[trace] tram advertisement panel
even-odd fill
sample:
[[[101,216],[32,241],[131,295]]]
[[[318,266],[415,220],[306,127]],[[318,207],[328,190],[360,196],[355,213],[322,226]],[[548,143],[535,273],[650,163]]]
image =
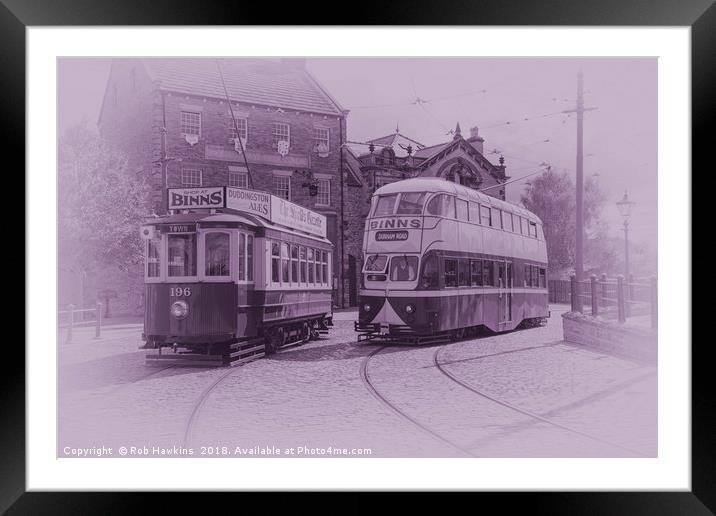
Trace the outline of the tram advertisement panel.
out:
[[[420,252],[422,222],[421,217],[389,217],[368,220],[366,225],[367,229],[367,252],[374,252],[387,251],[392,252]]]
[[[320,236],[325,238],[327,234],[326,229],[326,217],[322,215],[275,196],[272,196],[271,209],[271,220],[272,222]]]
[[[225,207],[225,194],[224,187],[208,187],[204,188],[186,188],[168,189],[168,209],[173,210],[195,208],[220,208]]]
[[[271,209],[271,194],[264,192],[228,187],[226,189],[226,208],[255,214],[264,218],[270,219]]]

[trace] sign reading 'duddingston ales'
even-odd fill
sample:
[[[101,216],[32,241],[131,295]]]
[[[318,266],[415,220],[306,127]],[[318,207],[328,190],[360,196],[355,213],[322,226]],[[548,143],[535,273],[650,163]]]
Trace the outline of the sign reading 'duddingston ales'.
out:
[[[265,192],[241,189],[232,187],[208,187],[204,188],[178,188],[168,189],[168,210],[180,210],[196,208],[225,208],[257,215],[267,219],[271,222],[323,237],[327,237],[326,217],[303,207]]]

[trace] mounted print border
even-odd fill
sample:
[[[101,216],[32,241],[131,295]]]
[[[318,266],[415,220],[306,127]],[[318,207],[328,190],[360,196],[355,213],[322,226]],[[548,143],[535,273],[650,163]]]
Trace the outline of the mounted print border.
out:
[[[711,137],[708,114],[712,106],[716,72],[711,64],[715,49],[716,9],[708,2],[610,2],[577,4],[565,1],[531,6],[516,2],[483,2],[467,8],[463,5],[452,8],[445,4],[439,9],[412,3],[404,9],[393,3],[391,9],[356,9],[353,22],[358,24],[465,25],[552,25],[571,26],[594,25],[673,25],[692,26],[692,86],[693,162],[706,164],[706,140]],[[157,2],[141,7],[127,3],[119,7],[109,2],[65,2],[61,8],[49,2],[36,2],[29,6],[20,1],[6,2],[0,8],[0,31],[3,39],[2,52],[4,65],[0,71],[5,89],[3,112],[9,114],[10,124],[6,124],[8,148],[21,148],[24,131],[26,28],[34,26],[97,25],[240,25],[276,22],[269,14],[252,5],[249,15],[236,8],[237,15],[230,15],[235,4],[226,3],[209,10],[205,4],[186,4],[179,6],[171,2]],[[714,426],[713,400],[706,385],[708,361],[703,350],[693,346],[692,351],[692,493],[623,493],[491,495],[504,508],[513,508],[515,500],[541,513],[560,514],[579,512],[599,513],[706,514],[716,506],[712,490],[714,469],[712,435]],[[59,512],[66,506],[69,510],[100,513],[127,512],[143,507],[146,498],[130,494],[26,493],[25,410],[24,353],[8,346],[6,363],[10,369],[3,377],[2,413],[4,417],[2,435],[3,457],[0,466],[3,482],[0,507],[12,514]],[[282,12],[282,21],[294,23],[298,20],[316,24],[298,13],[306,8],[297,5]],[[362,510],[367,510],[372,504],[366,503]],[[273,511],[280,506],[272,502]]]

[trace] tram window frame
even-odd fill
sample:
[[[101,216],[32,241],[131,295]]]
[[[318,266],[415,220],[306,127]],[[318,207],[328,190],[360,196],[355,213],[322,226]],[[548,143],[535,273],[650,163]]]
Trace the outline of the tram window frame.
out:
[[[425,211],[426,215],[448,218],[454,219],[456,218],[455,197],[452,195],[441,193],[434,196],[427,202]],[[438,211],[433,211],[436,207]]]
[[[427,290],[436,289],[440,289],[440,282],[439,280],[440,272],[438,256],[434,254],[426,254],[421,261],[420,284],[421,288]]]
[[[322,276],[322,269],[321,265],[322,255],[322,251],[316,248],[315,253],[315,265],[316,285],[323,285]]]
[[[465,221],[469,221],[469,206],[468,201],[462,199],[456,198],[455,200],[456,212],[456,216],[457,220]],[[462,205],[463,210],[459,209]]]
[[[254,259],[253,255],[255,246],[254,237],[252,234],[247,234],[246,243],[246,282],[254,282],[253,266],[254,268]]]
[[[501,212],[502,211],[495,207],[490,206],[491,216],[491,227],[493,227],[497,229],[502,229],[501,216]]]
[[[477,224],[481,224],[480,215],[480,207],[478,203],[470,201],[468,204],[469,217],[469,221]]]
[[[280,285],[280,246],[280,242],[275,240],[270,240],[271,252],[270,256],[271,262],[271,280],[273,284]]]
[[[530,220],[528,222],[529,236],[533,238],[537,239],[537,223],[535,222]]]
[[[299,246],[299,257],[300,279],[300,284],[307,285],[307,250],[306,246]]]
[[[394,212],[398,215],[421,215],[425,206],[425,200],[428,192],[405,192],[400,195],[400,197]],[[410,196],[418,197],[415,200],[407,198]],[[404,201],[408,206],[403,205]]]
[[[526,223],[527,221],[528,220],[523,217],[520,217],[520,232],[522,235],[526,235],[528,234],[527,229],[527,225]]]
[[[458,287],[469,287],[471,283],[471,274],[470,261],[466,259],[460,259],[458,265]]]
[[[160,281],[162,278],[162,265],[164,252],[163,251],[163,240],[161,236],[158,238],[154,238],[146,240],[145,253],[145,278],[150,281]],[[156,256],[152,256],[151,249],[155,249]],[[155,270],[156,274],[152,274],[153,270]],[[155,268],[151,267],[155,264]]]
[[[307,283],[310,287],[315,285],[315,269],[314,271],[315,263],[315,259],[314,257],[315,251],[312,247],[307,247],[307,258],[308,274]]]
[[[445,258],[443,261],[443,268],[444,284],[445,288],[456,288],[458,285],[458,259]],[[448,272],[448,265],[450,265],[452,270]]]
[[[202,279],[208,281],[225,281],[232,278],[232,252],[231,252],[233,240],[229,231],[215,230],[203,231],[201,236],[202,244],[199,250],[203,257],[201,265],[202,275]],[[226,239],[226,249],[227,253],[225,265],[226,265],[226,274],[218,274],[210,273],[209,268],[210,261],[208,260],[209,246],[207,240],[214,235],[223,235]]]
[[[394,194],[379,195],[372,216],[375,217],[389,216],[394,214],[396,208],[397,200],[400,194]],[[383,201],[387,202],[392,197],[392,203],[390,206],[390,212],[384,211],[379,212],[379,211],[383,205]]]
[[[508,221],[507,226],[505,229],[510,232],[514,232],[514,227],[513,214],[514,213],[505,211],[503,214],[503,223],[504,225],[505,221]],[[506,219],[505,218],[505,215],[507,215]]]
[[[531,266],[529,265],[525,265],[524,268],[524,279],[523,277],[525,287],[530,287],[531,285]]]
[[[482,276],[483,278],[482,269],[482,259],[476,259],[478,260],[472,259],[474,260],[470,260],[470,285],[473,286],[482,287],[483,283]]]
[[[167,235],[167,268],[166,266],[167,274],[167,278],[171,278],[172,281],[180,281],[186,279],[196,280],[198,276],[198,271],[200,270],[198,262],[199,252],[198,237],[198,233],[172,233]],[[180,238],[182,237],[189,237],[192,239],[193,249],[193,260],[189,263],[193,263],[193,274],[186,275],[170,274],[170,267],[181,267],[178,265],[171,265],[169,260],[170,256],[170,252],[171,239],[176,238]]]
[[[238,261],[237,281],[245,281],[246,275],[246,234],[242,232],[239,232],[238,239]]]
[[[419,264],[419,260],[417,256],[413,255],[397,255],[392,257],[391,256],[388,271],[388,276],[391,281],[401,282],[404,281],[414,281],[418,278]],[[397,279],[397,274],[400,270],[399,268],[403,262],[407,265],[408,279]]]
[[[532,267],[531,286],[535,288],[539,288],[539,267],[533,265]]]
[[[294,244],[290,245],[290,249],[291,277],[290,282],[293,284],[299,284],[299,276],[298,269],[299,265],[298,254],[298,246]]]
[[[323,284],[328,286],[328,252],[324,250],[325,251],[321,251],[321,264]]]
[[[496,285],[494,270],[494,262],[491,260],[482,260],[483,264],[483,270],[482,279],[484,287],[495,287]]]
[[[488,205],[480,204],[480,224],[484,226],[490,227],[492,224],[491,220],[492,220],[490,207]]]
[[[546,288],[546,269],[544,268],[539,268],[539,288]]]
[[[290,253],[289,244],[286,242],[281,242],[281,256],[281,285],[290,285]]]

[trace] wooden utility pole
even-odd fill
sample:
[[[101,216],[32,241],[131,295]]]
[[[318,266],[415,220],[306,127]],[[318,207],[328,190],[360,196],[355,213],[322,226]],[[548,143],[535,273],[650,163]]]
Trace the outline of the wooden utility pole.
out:
[[[580,312],[582,305],[581,292],[581,284],[584,272],[583,265],[584,210],[583,201],[584,186],[583,173],[583,124],[584,112],[598,109],[595,107],[585,108],[583,96],[583,74],[580,67],[577,77],[577,101],[575,109],[562,111],[565,113],[577,113],[577,139],[576,162],[576,230],[575,253],[575,277],[577,289],[577,308]]]

